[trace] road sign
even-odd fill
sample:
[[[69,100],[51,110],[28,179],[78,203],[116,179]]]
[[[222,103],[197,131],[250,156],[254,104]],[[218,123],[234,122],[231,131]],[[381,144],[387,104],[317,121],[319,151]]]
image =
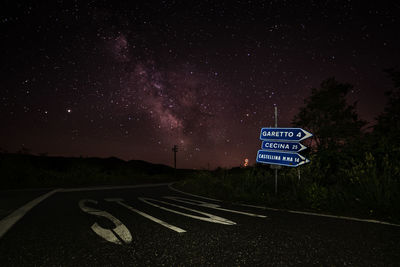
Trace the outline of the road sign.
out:
[[[300,128],[263,128],[261,129],[260,138],[262,140],[273,140],[292,141],[296,141],[298,142],[313,136],[311,133]]]
[[[296,167],[304,164],[310,162],[309,160],[302,156],[297,153],[290,153],[274,151],[259,150],[257,154],[257,159],[255,160],[259,163],[273,164],[287,166],[292,167]]]
[[[299,152],[307,148],[307,147],[301,144],[301,143],[294,142],[290,142],[270,141],[263,141],[262,144],[261,148],[264,150],[275,150],[289,152]]]

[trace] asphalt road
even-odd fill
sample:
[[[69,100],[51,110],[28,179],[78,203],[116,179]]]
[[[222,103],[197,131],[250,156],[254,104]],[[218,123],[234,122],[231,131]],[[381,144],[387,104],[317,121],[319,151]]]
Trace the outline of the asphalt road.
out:
[[[187,195],[172,190],[166,185],[162,186],[105,190],[58,192],[53,194],[31,209],[0,238],[0,266],[294,266],[400,266],[400,227],[364,222],[298,214],[228,204]],[[4,213],[0,221],[7,217]]]

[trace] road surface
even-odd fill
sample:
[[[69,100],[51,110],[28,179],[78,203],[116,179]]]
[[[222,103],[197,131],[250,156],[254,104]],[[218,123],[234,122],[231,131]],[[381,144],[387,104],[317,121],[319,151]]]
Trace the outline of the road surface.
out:
[[[147,187],[85,189],[31,192],[14,197],[9,196],[17,193],[0,193],[1,200],[0,227],[3,232],[0,238],[0,266],[299,266],[400,266],[400,226],[300,214],[224,203],[215,200],[205,199],[173,190],[167,184]],[[23,198],[31,207],[15,207],[21,204]],[[32,201],[46,194],[40,201]],[[12,225],[6,225],[13,221]]]

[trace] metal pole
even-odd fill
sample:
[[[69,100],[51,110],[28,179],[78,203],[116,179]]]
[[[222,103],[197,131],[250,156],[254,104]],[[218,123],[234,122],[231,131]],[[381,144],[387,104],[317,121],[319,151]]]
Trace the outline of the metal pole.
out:
[[[278,191],[278,170],[279,169],[275,168],[275,195],[277,195]],[[277,106],[274,107],[275,115],[275,128],[279,127],[277,125]]]

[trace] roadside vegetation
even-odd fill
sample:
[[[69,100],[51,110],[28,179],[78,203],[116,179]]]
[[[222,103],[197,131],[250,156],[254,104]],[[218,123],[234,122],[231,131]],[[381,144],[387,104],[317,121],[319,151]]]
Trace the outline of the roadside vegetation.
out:
[[[304,101],[304,105],[293,119],[292,126],[304,128],[315,135],[304,143],[309,149],[301,153],[312,161],[308,164],[295,168],[285,167],[279,170],[278,195],[274,190],[274,171],[267,165],[257,165],[245,168],[236,168],[229,170],[220,169],[210,172],[203,171],[190,178],[180,182],[177,186],[188,191],[225,200],[264,205],[283,208],[315,211],[400,222],[400,72],[393,70],[385,71],[393,82],[394,88],[386,93],[388,101],[384,111],[376,119],[376,124],[366,128],[366,122],[360,119],[356,112],[356,103],[348,104],[347,97],[353,88],[351,84],[343,84],[332,78],[325,80],[318,89],[313,89],[311,95]]]

